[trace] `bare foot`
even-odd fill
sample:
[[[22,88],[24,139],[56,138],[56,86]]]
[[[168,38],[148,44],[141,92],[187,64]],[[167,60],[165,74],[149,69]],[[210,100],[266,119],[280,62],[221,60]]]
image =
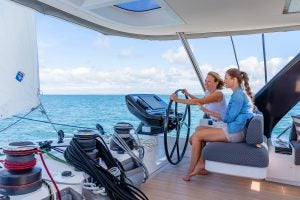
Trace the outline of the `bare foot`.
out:
[[[188,174],[182,178],[183,180],[187,182],[191,180],[191,176]]]
[[[190,181],[193,176],[198,175],[207,175],[209,172],[204,168],[199,168],[201,169],[196,169],[192,172],[183,177],[183,180],[188,182],[189,181]]]
[[[190,181],[192,177],[200,173],[201,172],[197,172],[195,169],[193,172],[189,173],[184,177],[183,178],[184,181]]]
[[[200,169],[200,170],[198,174],[201,175],[208,175],[209,172],[204,168]]]
[[[208,171],[203,167],[199,168],[193,169],[195,170],[191,173],[187,175],[190,177],[191,179],[192,176],[199,175],[207,175],[208,173]]]

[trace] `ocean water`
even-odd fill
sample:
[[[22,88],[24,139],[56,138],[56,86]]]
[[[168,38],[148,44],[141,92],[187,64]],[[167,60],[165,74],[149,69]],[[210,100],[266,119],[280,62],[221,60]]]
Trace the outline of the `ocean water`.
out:
[[[128,111],[125,101],[125,95],[43,95],[41,98],[42,103],[48,115],[52,122],[75,126],[81,126],[90,128],[94,128],[97,123],[101,124],[107,134],[113,133],[113,126],[119,122],[128,122],[134,125],[135,129],[139,124],[139,120]],[[44,140],[58,137],[51,124],[35,122],[35,121],[22,120],[15,125],[4,131],[0,132],[0,145],[2,145],[13,141],[30,140]],[[300,104],[298,103],[276,126],[272,134],[274,136],[282,132],[285,128],[291,124],[291,115],[300,114]],[[191,107],[191,133],[194,130],[203,114],[196,105]],[[63,130],[65,134],[71,136],[79,128],[56,125],[55,126],[57,130]],[[38,110],[36,110],[28,115],[28,118],[47,121],[46,117]],[[0,121],[0,131],[18,119],[13,117],[11,118]],[[160,97],[168,103],[169,99],[169,95],[160,95]]]

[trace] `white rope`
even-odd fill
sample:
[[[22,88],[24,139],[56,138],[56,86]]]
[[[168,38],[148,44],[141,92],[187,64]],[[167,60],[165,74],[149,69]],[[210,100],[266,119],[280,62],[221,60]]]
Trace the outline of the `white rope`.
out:
[[[133,152],[128,146],[126,143],[118,134],[115,134],[112,136],[112,140],[120,147],[130,156],[138,163],[143,167],[144,171],[144,181],[148,179],[149,178],[149,174],[148,170],[142,160],[143,159],[141,159],[135,154]]]
[[[85,189],[90,191],[94,194],[99,194],[103,196],[106,196],[107,195],[106,191],[104,187],[97,186],[93,181],[92,177],[89,178],[92,180],[88,180],[88,176],[86,175],[84,175],[85,178],[83,182],[83,186],[81,186]]]
[[[140,142],[142,146],[146,147],[146,149],[150,152],[153,150],[154,146],[158,146],[156,145],[158,144],[156,138],[150,138],[148,139],[141,139]]]
[[[113,167],[107,170],[109,171],[109,172],[116,177],[118,177],[122,174],[121,173],[118,167]]]

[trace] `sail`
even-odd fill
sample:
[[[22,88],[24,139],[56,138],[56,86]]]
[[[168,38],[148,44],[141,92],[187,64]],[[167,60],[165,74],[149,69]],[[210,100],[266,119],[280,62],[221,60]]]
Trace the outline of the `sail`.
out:
[[[37,47],[34,12],[30,9],[7,0],[0,0],[0,7],[0,67],[0,119],[6,118],[15,114],[22,112],[27,112],[39,105],[39,80]]]

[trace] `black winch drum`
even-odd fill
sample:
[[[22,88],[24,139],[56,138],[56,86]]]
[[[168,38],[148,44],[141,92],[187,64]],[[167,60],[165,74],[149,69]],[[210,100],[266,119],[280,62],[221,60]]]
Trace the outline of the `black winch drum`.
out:
[[[78,130],[74,133],[74,137],[77,138],[84,139],[82,140],[87,139],[95,139],[97,135],[93,130],[85,129],[81,129],[83,130]]]
[[[82,149],[83,147],[84,151],[93,151],[96,147],[96,138],[97,134],[93,131],[91,130],[87,130],[83,129],[85,130],[77,130],[76,134],[75,132],[73,137],[77,139],[77,141],[81,147]]]
[[[11,161],[9,162],[22,163],[29,162],[33,160],[34,160],[35,157],[34,154],[31,154],[27,155],[13,155],[15,156],[10,155],[6,155],[6,160]]]
[[[42,186],[42,169],[39,167],[34,167],[34,168],[26,170],[16,171],[6,170],[1,170],[0,173],[0,193],[3,195],[20,195],[25,194],[36,191],[38,189]]]
[[[120,136],[122,138],[126,138],[131,136],[130,133],[130,131],[134,128],[131,124],[124,122],[121,122],[117,123],[114,127],[114,132],[118,134],[118,136]]]
[[[74,137],[79,144],[80,146],[85,152],[88,156],[96,162],[99,162],[98,152],[99,153],[98,149],[96,149],[96,139],[97,135],[93,130],[83,129],[81,130],[76,130],[78,131],[74,133]],[[81,171],[78,169],[74,169],[79,171]]]
[[[36,191],[38,189],[42,186],[42,170],[40,167],[34,166],[34,153],[29,151],[34,150],[37,148],[30,142],[15,142],[8,145],[4,147],[3,150],[6,155],[6,162],[12,163],[17,165],[21,165],[29,162],[33,162],[33,166],[31,168],[23,169],[4,169],[0,171],[0,194],[5,195],[18,195],[25,194]],[[14,154],[17,153],[17,155]]]
[[[110,149],[114,151],[118,151],[120,153],[124,153],[124,151],[118,144],[114,142],[114,139],[119,139],[114,135],[116,134],[123,139],[128,146],[131,150],[134,148],[134,139],[130,133],[131,130],[135,128],[129,123],[125,122],[118,122],[114,127],[114,133],[110,142]]]

